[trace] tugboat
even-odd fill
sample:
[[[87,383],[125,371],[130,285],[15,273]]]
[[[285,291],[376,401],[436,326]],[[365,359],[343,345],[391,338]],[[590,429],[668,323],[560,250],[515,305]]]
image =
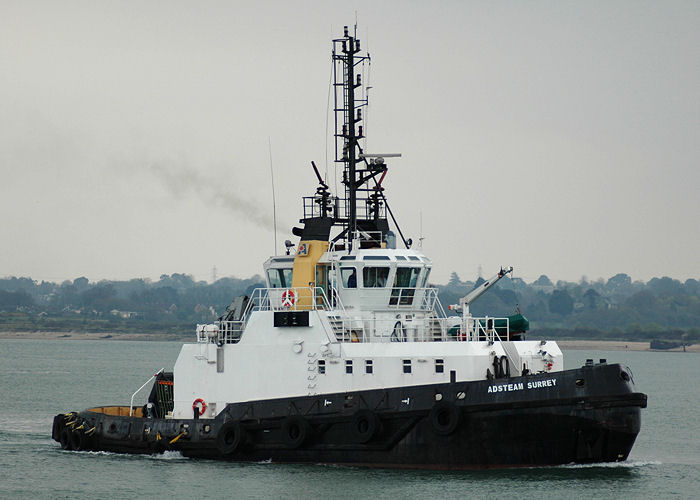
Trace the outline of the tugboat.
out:
[[[646,395],[636,392],[631,371],[623,365],[589,360],[581,368],[564,370],[562,352],[554,341],[524,340],[528,320],[519,315],[505,318],[475,317],[470,312],[470,304],[513,270],[504,267],[446,312],[428,281],[433,262],[402,233],[387,202],[382,184],[389,170],[385,159],[401,155],[370,153],[363,150],[362,110],[369,104],[358,69],[370,59],[360,49],[360,40],[345,27],[343,36],[333,41],[336,164],[343,169],[343,196],[333,195],[312,161],[319,185],[313,196],[303,198],[303,217],[292,231],[299,243],[286,242],[287,255],[273,256],[263,263],[267,286],[235,299],[216,323],[196,326],[196,341],[184,344],[171,373],[159,371],[132,395],[129,405],[96,407],[54,416],[52,436],[64,449],[146,454],[175,450],[187,457],[225,460],[344,464],[371,467],[446,469],[528,466],[621,461],[627,459],[640,428],[640,410],[646,407]],[[134,397],[151,383],[147,404],[134,406]]]

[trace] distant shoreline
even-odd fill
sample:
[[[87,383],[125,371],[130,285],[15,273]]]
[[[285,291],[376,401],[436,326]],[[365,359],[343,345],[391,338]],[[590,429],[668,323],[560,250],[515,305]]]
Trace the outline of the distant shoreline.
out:
[[[195,342],[195,335],[185,335],[154,333],[114,333],[102,332],[98,333],[90,332],[14,332],[0,331],[0,339],[67,340],[103,340],[126,341],[154,341]],[[555,340],[562,350],[599,350],[622,351],[651,351],[649,342],[601,340]],[[694,344],[686,347],[686,352],[700,352],[700,344]],[[681,347],[662,351],[677,352],[684,350]]]
[[[44,332],[39,331],[31,332],[0,331],[0,339],[21,339],[44,340],[104,340],[127,341],[167,341],[180,342],[195,341],[195,335],[186,335],[155,333],[119,333],[101,332],[97,333],[93,332],[54,332],[56,331]]]

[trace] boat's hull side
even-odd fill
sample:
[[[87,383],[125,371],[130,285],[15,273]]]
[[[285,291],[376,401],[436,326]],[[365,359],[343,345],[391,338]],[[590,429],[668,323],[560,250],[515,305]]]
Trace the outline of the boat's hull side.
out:
[[[640,429],[640,409],[646,406],[646,396],[635,392],[628,372],[619,365],[598,365],[562,372],[496,380],[408,387],[231,404],[215,419],[181,420],[115,416],[90,411],[56,416],[53,437],[67,449],[92,449],[124,453],[155,453],[178,449],[184,456],[241,461],[256,461],[328,463],[394,467],[454,469],[482,467],[524,466],[617,461],[626,459]]]

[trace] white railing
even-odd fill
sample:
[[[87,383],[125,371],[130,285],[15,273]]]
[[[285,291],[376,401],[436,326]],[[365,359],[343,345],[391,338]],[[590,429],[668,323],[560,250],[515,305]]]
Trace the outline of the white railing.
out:
[[[496,342],[502,340],[496,328],[505,332],[509,331],[508,318],[470,317],[464,320],[457,316],[447,317],[440,302],[436,288],[393,288],[390,302],[385,309],[363,316],[353,316],[346,311],[337,290],[329,287],[330,299],[321,287],[293,287],[289,288],[258,288],[253,291],[245,310],[238,321],[220,321],[215,325],[198,325],[197,338],[198,343],[216,342],[221,345],[239,342],[251,313],[257,311],[297,311],[322,310],[327,312],[327,318],[332,330],[327,333],[342,342],[389,342],[484,341]],[[399,310],[408,314],[409,318],[399,319],[389,310]]]
[[[329,319],[337,340],[343,342],[448,342],[452,341],[457,342],[482,341],[497,342],[508,338],[499,334],[495,326],[498,321],[499,329],[503,328],[505,333],[509,329],[508,318],[473,317],[467,319],[465,328],[460,317],[441,317],[434,315],[408,319],[384,318],[372,317],[368,318],[352,317],[337,314]]]
[[[133,393],[130,400],[129,409],[129,416],[131,417],[133,414],[133,402],[136,395],[151,382],[151,380],[155,379],[159,376],[158,375],[164,372],[164,368],[162,368],[151,377],[139,388]]]
[[[245,310],[238,321],[219,321],[216,326],[219,330],[216,339],[219,344],[227,344],[239,342],[246,324],[251,313],[255,311],[280,311],[325,310],[338,309],[346,314],[338,296],[334,297],[334,305],[333,307],[321,287],[291,287],[289,288],[258,288],[253,290]],[[204,331],[200,334],[199,329],[197,341],[201,343],[211,341]]]

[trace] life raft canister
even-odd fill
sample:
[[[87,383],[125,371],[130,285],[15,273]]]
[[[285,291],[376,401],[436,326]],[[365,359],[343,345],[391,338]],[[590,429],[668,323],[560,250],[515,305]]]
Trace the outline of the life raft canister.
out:
[[[192,405],[193,411],[197,411],[199,415],[203,415],[204,414],[206,409],[206,405],[205,401],[201,398],[196,398],[198,399],[195,399]],[[199,409],[198,405],[201,405],[201,409]]]
[[[294,291],[290,289],[287,289],[283,292],[282,297],[282,305],[285,307],[291,307],[294,305],[295,301],[295,295]]]

